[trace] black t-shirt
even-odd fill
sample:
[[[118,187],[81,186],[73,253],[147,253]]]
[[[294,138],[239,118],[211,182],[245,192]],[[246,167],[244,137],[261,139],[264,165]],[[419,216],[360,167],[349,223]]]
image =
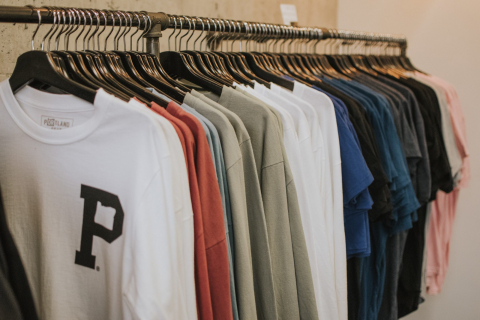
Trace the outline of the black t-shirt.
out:
[[[409,230],[402,259],[402,268],[400,274],[397,293],[398,317],[403,317],[417,310],[421,299],[421,286],[423,267],[423,261],[425,242],[425,229],[427,210],[427,205],[424,205],[417,210],[418,220],[413,223],[413,228]]]
[[[371,126],[367,119],[365,110],[360,106],[359,102],[340,91],[325,83],[317,83],[316,86],[338,98],[345,104],[348,110],[350,120],[357,134],[360,144],[363,156],[374,178],[374,180],[369,187],[369,192],[373,201],[373,205],[371,210],[369,210],[369,217],[371,221],[376,221],[386,219],[391,217],[392,211],[391,195],[389,187],[389,180],[381,164],[377,143]]]
[[[436,199],[436,194],[439,189],[447,193],[452,191],[454,184],[449,162],[443,138],[442,131],[440,107],[435,92],[429,87],[413,79],[399,79],[389,76],[387,77],[404,85],[413,91],[417,99],[424,122],[430,165],[432,183],[431,194],[431,200]]]
[[[18,319],[33,320],[38,320],[33,299],[24,268],[15,244],[8,227],[0,192],[0,319],[10,319],[14,320]],[[19,310],[22,314],[17,314]]]

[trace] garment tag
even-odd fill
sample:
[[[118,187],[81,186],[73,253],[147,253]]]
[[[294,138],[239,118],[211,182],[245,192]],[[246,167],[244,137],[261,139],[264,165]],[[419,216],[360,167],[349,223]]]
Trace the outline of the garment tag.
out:
[[[73,127],[73,125],[74,119],[62,118],[53,117],[45,116],[41,116],[41,126],[44,127],[49,128],[53,130],[60,130],[69,128]]]
[[[285,25],[290,25],[291,22],[298,22],[296,7],[295,5],[285,4],[280,4],[280,7],[283,19]]]

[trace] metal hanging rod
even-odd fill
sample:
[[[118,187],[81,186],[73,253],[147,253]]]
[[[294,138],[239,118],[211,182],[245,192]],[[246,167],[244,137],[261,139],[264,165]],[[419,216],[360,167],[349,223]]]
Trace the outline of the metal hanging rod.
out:
[[[158,32],[169,28],[199,30],[207,30],[207,25],[210,24],[210,31],[215,31],[225,34],[231,33],[244,34],[262,34],[262,41],[279,38],[298,39],[313,39],[317,40],[330,39],[337,39],[376,42],[384,42],[395,43],[406,47],[406,38],[401,35],[395,35],[341,30],[321,28],[314,28],[296,27],[277,24],[263,23],[213,18],[209,18],[178,15],[172,15],[160,12],[142,12],[140,12],[148,16],[151,22],[151,32]],[[15,23],[38,23],[38,17],[37,10],[41,14],[42,20],[42,24],[49,24],[53,23],[53,9],[67,10],[67,9],[90,10],[109,12],[122,11],[120,10],[109,10],[87,9],[47,6],[38,8],[31,6],[0,6],[0,22]],[[132,26],[144,25],[144,22],[137,19],[133,19]],[[107,25],[112,25],[112,19],[110,15],[107,15]],[[102,25],[106,22],[101,14],[99,18]],[[96,23],[97,17],[92,15],[93,22]]]
[[[22,7],[18,6],[0,6],[0,22],[15,23],[38,23],[38,19],[37,10],[41,14],[42,24],[52,24],[54,20],[53,15],[53,9],[64,9],[92,10],[108,12],[114,12],[117,10],[86,9],[88,8],[61,7],[49,6],[40,7],[26,6]],[[169,24],[169,16],[165,13],[141,12],[150,18],[153,27],[154,25],[161,26],[161,30],[165,30]],[[107,25],[112,25],[112,20],[111,16],[107,15]],[[132,26],[138,26],[139,22],[137,19],[133,19]],[[99,16],[100,22],[103,25],[105,21],[102,15]],[[96,17],[92,16],[93,21],[96,23]],[[144,21],[140,21],[141,25],[145,25]]]
[[[130,20],[131,25],[145,28],[147,22],[149,31],[144,36],[146,40],[147,51],[158,56],[160,51],[160,43],[161,31],[168,29],[209,31],[216,41],[244,39],[262,43],[272,40],[302,40],[308,42],[314,40],[337,39],[347,41],[364,41],[369,44],[375,44],[383,42],[399,47],[402,55],[406,55],[407,42],[405,36],[364,32],[319,28],[290,26],[277,24],[263,23],[214,18],[196,17],[181,15],[173,15],[160,12],[134,12],[130,11],[48,6],[41,7],[27,6],[0,6],[0,22],[13,23],[38,23],[38,17],[40,13],[42,24],[54,24],[54,10],[59,10],[65,12],[78,12],[87,13],[89,23],[97,23],[98,18],[100,24],[105,25],[105,18],[107,25],[113,25],[115,18],[115,24],[119,26],[117,18],[121,19],[119,13],[130,13],[138,17]]]

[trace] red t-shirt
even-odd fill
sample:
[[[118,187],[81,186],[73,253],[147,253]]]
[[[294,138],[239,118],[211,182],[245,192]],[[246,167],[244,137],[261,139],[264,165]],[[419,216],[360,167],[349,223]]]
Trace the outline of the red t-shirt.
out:
[[[173,102],[169,102],[166,110],[187,125],[195,137],[196,144],[195,163],[203,222],[205,245],[207,256],[208,280],[210,288],[213,316],[214,319],[233,320],[230,286],[228,256],[223,211],[221,197],[214,166],[210,151],[204,130],[200,122],[192,115],[181,108]]]

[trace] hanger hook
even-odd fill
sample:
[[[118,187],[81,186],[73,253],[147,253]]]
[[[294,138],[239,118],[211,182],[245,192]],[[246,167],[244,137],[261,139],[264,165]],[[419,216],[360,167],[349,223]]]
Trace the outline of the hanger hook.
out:
[[[65,11],[63,8],[59,8],[58,14],[59,30],[58,35],[55,36],[55,42],[54,40],[55,46],[55,50],[58,50],[58,45],[59,39],[61,35],[64,31],[66,27],[66,18]],[[60,26],[62,19],[63,16],[63,23],[60,29]]]
[[[123,18],[125,22],[123,30],[118,34],[117,43],[117,50],[120,50],[119,46],[120,40],[125,34],[127,30],[127,19],[125,14],[124,11],[118,11],[118,12]],[[125,44],[124,42],[124,46],[125,48]]]
[[[200,43],[200,51],[202,51],[202,45],[206,39],[210,31],[211,26],[210,25],[210,18],[206,18],[207,26],[208,27],[207,32],[203,38]]]
[[[225,28],[225,30],[226,36],[225,34],[225,39],[226,41],[234,39],[232,37],[232,25],[229,23],[232,22],[228,19],[225,19],[225,24],[227,24],[229,29],[228,30],[228,34]],[[228,43],[226,43],[226,47],[228,51]],[[223,44],[222,46],[222,52],[223,50]]]
[[[268,45],[269,50],[270,50],[270,46],[272,47],[271,52],[274,52],[274,46],[277,35],[277,26],[272,24],[269,24],[269,31],[270,29],[269,39],[270,43]]]
[[[273,52],[277,52],[276,47],[278,42],[280,41],[282,29],[281,30],[281,26],[274,25],[275,33],[275,40],[272,45],[272,50]]]
[[[44,48],[45,41],[47,37],[53,29],[54,25],[53,23],[52,26],[49,30],[44,36],[41,43],[41,49],[43,52]],[[51,10],[50,7],[48,7],[45,6],[41,8],[46,8],[48,11],[47,15],[50,15]],[[54,21],[55,19],[55,14],[54,16]]]
[[[52,38],[56,32],[58,28],[58,24],[57,23],[59,19],[59,18],[56,6],[55,8],[54,6],[52,11],[53,15],[53,18],[52,33],[49,35],[47,45],[47,51],[50,51],[50,42]]]
[[[66,51],[68,48],[68,38],[71,33],[75,27],[75,20],[76,22],[75,15],[72,10],[71,8],[67,8],[66,11],[68,15],[69,23],[68,27],[64,35],[64,50]],[[73,17],[73,24],[72,21],[72,15]]]
[[[65,51],[67,51],[69,46],[69,43],[70,35],[77,31],[79,27],[79,24],[76,23],[76,19],[78,14],[78,11],[74,8],[69,9],[69,11],[70,12],[71,12],[73,19],[72,28],[66,33],[65,38]]]
[[[232,20],[231,22],[232,24],[232,34],[231,39],[232,41],[230,51],[233,52],[234,44],[239,38],[239,34],[236,33],[237,29],[237,21]]]
[[[152,27],[152,24],[151,19],[147,12],[142,12],[144,13],[148,23],[146,23],[146,30],[144,34],[142,34],[142,51],[145,52],[144,45],[144,40],[143,42],[145,35],[147,35],[148,34]]]
[[[232,53],[234,49],[234,44],[237,40],[238,39],[238,35],[236,35],[236,24],[235,26],[236,21],[232,21],[232,28],[233,28],[231,48],[230,48]]]
[[[125,33],[124,32],[123,37],[124,51],[128,50],[126,48],[126,35],[131,32],[133,21],[131,14],[128,12],[124,12],[124,13],[128,18],[129,22],[129,26]]]
[[[32,36],[31,42],[32,48],[32,50],[35,50],[34,45],[34,39],[41,25],[42,21],[41,15],[40,8],[35,8],[34,6],[28,5],[26,6],[30,8],[33,10],[31,11],[36,10],[38,18],[38,24]]]
[[[111,15],[110,16],[112,20],[112,28],[111,28],[109,33],[105,36],[104,43],[104,51],[107,51],[107,45],[108,39],[111,35],[112,34],[115,27],[115,19],[114,15],[112,11],[105,10],[107,15]],[[107,25],[107,18],[105,18],[105,28]]]
[[[144,20],[145,27],[142,31],[138,38],[137,39],[136,46],[136,50],[139,51],[139,43],[142,38],[144,34],[146,34],[147,25],[147,21],[146,14],[144,12],[140,12],[140,16],[141,15],[143,20]],[[143,39],[142,41],[142,46],[143,44]],[[141,23],[140,24],[141,26]]]
[[[107,18],[106,14],[104,10],[100,10],[99,13],[100,14],[103,16],[105,23],[102,30],[97,34],[97,44],[98,50],[101,50],[100,41],[100,35],[104,32],[105,32],[107,25]],[[100,23],[100,19],[98,17],[99,21]]]
[[[218,38],[217,29],[216,20],[212,18],[211,20],[213,25],[214,30],[212,35],[208,36],[208,32],[207,34],[208,38],[206,46],[210,48],[210,49],[214,46],[213,43],[214,41],[215,43],[217,36]],[[208,18],[209,20],[211,19],[209,18]],[[210,29],[209,30],[210,32]]]
[[[79,33],[75,39],[75,51],[77,51],[77,43],[80,36],[81,36],[85,29],[86,25],[86,16],[84,10],[80,9],[78,9],[79,22],[79,26],[81,24],[81,20],[80,13],[82,14],[83,18],[83,27],[81,31]]]
[[[188,44],[193,35],[194,35],[196,22],[197,18],[196,17],[192,17],[193,23],[192,21],[193,26],[192,33],[188,39],[187,38],[186,45],[186,50],[188,50]]]
[[[224,29],[222,28],[222,24],[221,19],[215,19],[218,24],[218,31],[216,34],[215,41],[211,43],[215,45],[213,46],[211,46],[211,51],[215,51],[215,49],[219,46],[219,42],[221,47],[221,42],[223,37],[222,34]]]
[[[203,18],[196,17],[201,23],[202,24],[202,28],[201,32],[197,38],[195,40],[193,45],[194,47],[194,49],[195,51],[196,43],[201,37],[204,32],[204,25]]]
[[[114,11],[114,14],[118,17],[119,21],[119,25],[118,30],[113,39],[114,49],[115,51],[118,50],[118,40],[117,40],[119,36],[123,26],[121,17],[119,11]]]
[[[219,20],[219,25],[221,25],[221,30],[220,37],[219,37],[221,42],[220,43],[220,51],[224,52],[223,45],[225,41],[224,40],[228,39],[228,36],[226,34],[226,27],[224,18]]]
[[[259,51],[264,51],[264,47],[265,43],[264,40],[266,37],[266,33],[265,24],[261,23],[258,24],[259,28],[259,38],[258,42],[259,46]]]
[[[270,46],[272,46],[274,42],[273,40],[275,39],[275,31],[276,33],[275,27],[271,24],[267,24],[268,36],[266,44],[267,50],[269,52],[271,52]]]
[[[136,19],[137,17],[138,25],[136,30],[130,37],[130,51],[132,51],[133,45],[133,36],[140,30],[141,22],[139,15],[137,12],[132,12],[133,16],[134,15]],[[133,21],[133,18],[132,19]]]
[[[86,46],[86,41],[87,37],[89,34],[92,28],[93,23],[93,19],[90,10],[85,10],[87,15],[89,16],[90,20],[90,24],[89,28],[83,38],[83,50],[89,50],[88,44],[88,42]]]
[[[251,51],[253,50],[253,42],[255,41],[256,27],[254,29],[254,24],[249,22],[245,25],[248,25],[249,34],[247,39],[247,51]],[[252,49],[250,49],[251,47]]]
[[[268,24],[262,24],[263,35],[262,40],[263,47],[263,51],[268,51],[268,43],[270,35],[270,30]]]
[[[99,14],[97,10],[91,9],[91,12],[95,15],[96,21],[96,27],[92,33],[88,38],[87,43],[87,47],[89,50],[91,38],[92,39],[93,38],[92,44],[93,42],[92,49],[95,50],[95,41],[94,37],[97,32],[98,32],[100,24]]]
[[[50,39],[52,38],[56,39],[54,41],[55,50],[57,50],[58,46],[57,31],[60,32],[64,27],[65,26],[60,27],[62,22],[62,9],[58,7],[56,7],[57,23],[56,27],[54,31],[49,39],[49,46],[50,44]]]
[[[174,39],[175,47],[175,51],[177,51],[177,39],[181,32],[183,27],[182,17],[178,17],[180,26],[179,31],[175,37]]]
[[[259,28],[259,37],[258,41],[259,47],[259,51],[264,51],[264,40],[266,36],[265,24],[261,23],[258,24]]]
[[[256,49],[256,43],[257,31],[257,27],[255,23],[252,23],[248,25],[252,27],[251,28],[252,32],[249,40],[251,40],[251,42],[252,50],[256,50],[254,49],[254,45]]]
[[[169,15],[169,21],[171,16],[172,17],[174,22],[174,29],[170,34],[168,38],[168,47],[169,51],[171,51],[170,46],[171,41],[170,40],[173,35],[176,31],[177,24],[176,17],[172,15]]]
[[[181,51],[181,45],[182,39],[186,36],[187,36],[191,29],[191,22],[189,18],[184,15],[183,16],[187,21],[189,25],[188,31],[181,37],[180,36],[179,43],[179,51]]]
[[[238,39],[239,43],[239,52],[242,52],[242,38],[241,29],[241,25],[239,21],[234,22],[237,24],[238,32],[236,39]]]

